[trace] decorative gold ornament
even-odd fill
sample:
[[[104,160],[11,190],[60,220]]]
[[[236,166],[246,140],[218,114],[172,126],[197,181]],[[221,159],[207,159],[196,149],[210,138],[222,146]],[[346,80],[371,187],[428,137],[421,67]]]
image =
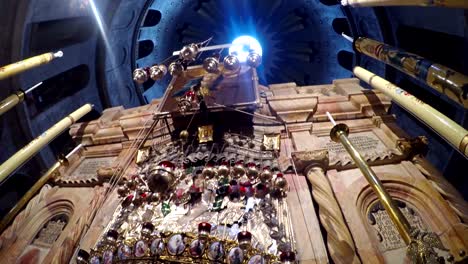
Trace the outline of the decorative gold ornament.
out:
[[[272,134],[268,135],[264,135],[263,140],[263,145],[266,151],[267,150],[272,150],[279,151],[280,149],[280,134]]]
[[[180,52],[180,58],[184,59],[182,60],[190,61],[195,60],[196,56],[197,56],[199,49],[197,45],[192,43],[183,47]]]
[[[411,233],[412,240],[411,241],[407,248],[407,255],[412,261],[412,263],[421,264],[436,264],[441,263],[439,260],[439,256],[435,250],[438,249],[444,251],[448,251],[443,245],[439,237],[435,233],[431,232],[427,232],[421,231],[417,229],[413,229]]]
[[[152,66],[149,70],[150,76],[150,78],[156,81],[161,79],[165,76],[167,72],[167,68],[165,65],[161,64],[162,65],[156,65]]]
[[[150,158],[151,147],[147,146],[149,147],[144,147],[138,150],[137,152],[136,163],[139,164],[140,164],[148,160],[149,156]]]
[[[187,141],[189,136],[189,132],[186,130],[182,130],[179,135],[179,137],[182,142],[186,142]]]
[[[148,74],[146,70],[141,68],[138,68],[134,70],[133,75],[133,79],[136,83],[141,84],[142,84],[148,80]]]
[[[181,63],[177,61],[170,63],[168,70],[171,76],[177,76],[182,74],[184,70],[184,69]]]
[[[199,143],[204,143],[208,142],[213,141],[213,126],[211,125],[208,125],[204,126],[198,127],[198,137]]]
[[[209,73],[217,73],[219,70],[219,61],[217,58],[213,57],[209,57],[205,59],[203,63],[203,68]]]

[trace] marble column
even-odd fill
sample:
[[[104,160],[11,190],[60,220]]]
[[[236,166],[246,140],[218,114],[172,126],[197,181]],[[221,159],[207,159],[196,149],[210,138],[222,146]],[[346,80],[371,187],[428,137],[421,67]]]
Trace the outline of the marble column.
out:
[[[294,162],[298,170],[302,170],[307,177],[312,186],[312,196],[318,205],[319,217],[321,224],[327,233],[327,247],[330,255],[334,263],[361,263],[356,251],[353,239],[342,214],[341,209],[336,199],[326,174],[326,169],[328,165],[328,151],[324,150],[318,151],[310,151],[296,152],[292,154]]]

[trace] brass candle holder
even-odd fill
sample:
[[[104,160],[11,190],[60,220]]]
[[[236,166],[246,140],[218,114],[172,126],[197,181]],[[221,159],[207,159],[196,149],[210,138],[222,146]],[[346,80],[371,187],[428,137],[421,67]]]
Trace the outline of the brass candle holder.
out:
[[[344,123],[337,124],[329,113],[327,112],[328,117],[334,126],[330,133],[330,138],[335,142],[340,142],[352,158],[376,194],[379,200],[383,205],[390,218],[407,246],[407,257],[414,263],[439,263],[440,257],[434,249],[435,248],[446,250],[439,238],[435,233],[429,232],[425,232],[412,228],[406,218],[401,211],[396,205],[391,197],[375,173],[348,138],[349,132],[349,127]]]

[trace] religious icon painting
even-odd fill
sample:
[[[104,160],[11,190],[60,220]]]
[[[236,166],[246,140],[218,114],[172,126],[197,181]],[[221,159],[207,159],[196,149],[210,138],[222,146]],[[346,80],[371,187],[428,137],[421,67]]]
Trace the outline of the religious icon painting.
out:
[[[253,256],[249,259],[248,264],[265,264],[265,260],[263,256],[259,255],[255,255]]]
[[[244,255],[242,249],[238,247],[235,247],[230,250],[228,255],[228,259],[227,259],[229,264],[241,264],[243,261]]]
[[[120,260],[124,260],[130,258],[132,253],[132,250],[130,246],[123,244],[118,248],[118,257]]]
[[[164,243],[161,238],[157,238],[153,240],[151,244],[151,253],[154,255],[160,255],[164,253],[165,247]]]
[[[205,125],[207,126],[202,126],[198,127],[198,137],[199,143],[204,143],[208,142],[213,141],[213,126],[211,125]]]
[[[148,247],[148,246],[145,241],[141,240],[139,240],[135,245],[135,251],[134,253],[136,257],[142,257],[146,254]]]
[[[109,250],[108,250],[103,253],[103,263],[106,264],[112,264],[113,260],[113,252]]]
[[[182,254],[185,249],[185,244],[183,236],[180,234],[173,234],[169,239],[167,247],[168,248],[168,252],[172,255],[178,255]]]
[[[263,138],[263,145],[266,151],[267,150],[272,150],[279,151],[280,149],[280,134],[275,134],[267,135],[265,134]]]
[[[139,149],[137,153],[136,162],[138,164],[140,164],[148,160],[150,156],[151,151],[151,147],[146,147]]]
[[[205,248],[205,245],[201,240],[197,239],[196,239],[191,242],[189,250],[190,254],[194,257],[201,257]]]
[[[222,243],[218,241],[217,241],[213,243],[212,243],[209,248],[208,251],[208,258],[211,260],[219,260],[223,258],[225,253],[224,252],[224,247]]]
[[[91,257],[91,258],[89,263],[92,264],[100,264],[100,260],[99,256],[95,256]]]

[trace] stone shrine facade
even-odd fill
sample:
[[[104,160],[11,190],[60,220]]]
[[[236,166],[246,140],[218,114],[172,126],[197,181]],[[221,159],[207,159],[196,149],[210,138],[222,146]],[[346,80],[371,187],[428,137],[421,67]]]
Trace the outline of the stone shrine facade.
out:
[[[392,102],[380,92],[364,89],[357,79],[339,79],[330,84],[299,87],[292,83],[258,86],[259,97],[252,123],[252,139],[260,139],[276,134],[279,145],[278,158],[270,163],[283,173],[289,185],[287,200],[295,238],[297,259],[302,263],[407,263],[405,246],[369,185],[344,148],[331,140],[329,136],[332,126],[325,113],[330,112],[338,123],[346,123],[350,128],[350,138],[378,176],[414,227],[437,233],[447,251],[440,253],[447,259],[461,260],[468,249],[468,205],[442,175],[424,159],[424,150],[429,147],[424,137],[411,138],[397,126],[395,118],[386,113]],[[74,125],[69,133],[82,148],[68,159],[68,165],[60,167],[53,180],[43,187],[0,237],[0,258],[7,263],[74,263],[78,249],[91,250],[106,230],[122,200],[115,189],[108,195],[113,183],[108,180],[118,171],[130,152],[139,150],[133,140],[139,138],[139,131],[150,132],[149,122],[158,108],[159,100],[148,105],[129,109],[118,107],[106,109],[100,118],[94,121]],[[160,156],[171,156],[169,145],[174,139],[176,120],[167,117],[166,122],[160,122],[150,134],[143,147],[165,150]],[[138,168],[136,156],[125,169],[122,176],[129,180]],[[244,139],[233,136],[229,140],[238,144],[243,155],[252,156],[255,148],[250,149],[239,143]],[[108,199],[101,207],[102,199]],[[275,145],[272,137],[268,142]],[[140,159],[146,159],[143,152]]]

